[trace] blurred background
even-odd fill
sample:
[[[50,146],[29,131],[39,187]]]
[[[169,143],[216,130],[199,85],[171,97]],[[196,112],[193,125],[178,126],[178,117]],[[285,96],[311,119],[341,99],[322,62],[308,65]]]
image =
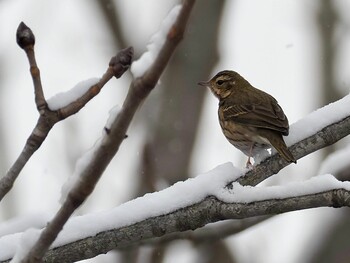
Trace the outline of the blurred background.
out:
[[[273,95],[283,108],[291,124],[316,109],[348,94],[350,81],[349,67],[350,59],[350,0],[282,0],[234,0],[226,1],[202,0],[196,2],[185,36],[166,69],[158,85],[139,110],[118,153],[90,197],[76,213],[81,214],[106,210],[148,192],[160,190],[174,183],[207,171],[225,162],[231,162],[238,167],[244,167],[247,158],[227,142],[220,129],[217,118],[217,100],[208,91],[196,85],[197,81],[209,79],[220,70],[231,69],[239,72],[253,85]],[[28,63],[24,53],[15,43],[16,28],[22,20],[32,29],[36,37],[36,54],[46,98],[69,89],[81,80],[102,76],[111,57],[120,49],[133,45],[136,59],[145,51],[151,35],[156,32],[162,20],[178,1],[170,0],[110,0],[90,1],[0,0],[0,177],[11,166],[22,149],[38,118]],[[350,212],[346,209],[320,208],[275,216],[229,237],[215,240],[177,241],[109,253],[84,262],[228,262],[250,263],[261,262],[350,262],[350,228],[348,222]],[[9,224],[16,223],[19,232],[29,227],[43,227],[59,207],[60,190],[62,185],[73,172],[77,159],[88,150],[101,135],[110,109],[115,105],[122,104],[132,78],[130,71],[119,80],[112,80],[103,88],[102,92],[77,114],[55,126],[46,140],[22,171],[13,189],[0,204],[0,235],[6,235]],[[347,146],[350,139],[346,138],[335,145],[299,160],[268,180],[265,184],[281,184],[316,176],[323,160],[335,151]],[[349,167],[341,172],[342,180],[349,180]]]

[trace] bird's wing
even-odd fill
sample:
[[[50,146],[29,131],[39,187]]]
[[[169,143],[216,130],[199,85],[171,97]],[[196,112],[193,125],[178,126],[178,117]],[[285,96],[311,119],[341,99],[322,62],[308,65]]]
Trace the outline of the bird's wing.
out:
[[[278,104],[277,101],[273,101],[269,103],[249,104],[240,104],[222,105],[222,108],[224,119],[228,121],[233,121],[237,123],[244,124],[255,127],[275,130],[280,132],[284,135],[288,135],[289,131],[289,126],[287,118],[284,113],[282,109]]]

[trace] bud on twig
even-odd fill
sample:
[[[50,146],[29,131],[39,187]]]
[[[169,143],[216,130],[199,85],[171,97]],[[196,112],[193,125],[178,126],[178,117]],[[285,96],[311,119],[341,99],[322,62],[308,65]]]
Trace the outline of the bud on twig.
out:
[[[126,70],[130,67],[132,61],[133,55],[133,47],[128,47],[128,48],[121,50],[116,56],[112,57],[112,58],[109,63],[109,66],[113,68],[115,78],[116,77],[117,78],[121,77]]]
[[[23,49],[24,49],[29,46],[33,46],[35,43],[35,37],[31,29],[28,27],[22,22],[21,22],[18,27],[16,35],[16,40],[18,45]]]

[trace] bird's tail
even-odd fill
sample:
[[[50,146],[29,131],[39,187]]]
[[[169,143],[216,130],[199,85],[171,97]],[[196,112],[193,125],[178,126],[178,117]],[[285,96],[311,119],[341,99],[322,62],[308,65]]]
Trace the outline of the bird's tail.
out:
[[[281,134],[277,133],[272,133],[274,134],[270,134],[270,136],[267,136],[267,138],[270,142],[271,144],[276,150],[287,162],[292,163],[290,162],[296,163],[296,160],[292,154],[289,150],[285,143]]]
[[[292,163],[290,162],[297,163],[296,159],[294,157],[285,144],[283,146],[276,148],[275,146],[275,148],[277,151],[286,161]]]

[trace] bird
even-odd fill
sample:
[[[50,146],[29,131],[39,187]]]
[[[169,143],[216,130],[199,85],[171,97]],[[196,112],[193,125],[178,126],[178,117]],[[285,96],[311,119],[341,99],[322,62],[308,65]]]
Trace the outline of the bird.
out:
[[[282,136],[287,136],[289,133],[289,125],[288,120],[281,107],[275,98],[269,94],[252,86],[249,82],[238,73],[230,70],[224,70],[216,74],[213,78],[208,81],[200,81],[197,85],[208,87],[211,91],[219,100],[218,116],[220,125],[224,135],[230,143],[249,157],[246,164],[247,168],[252,166],[250,159],[263,149],[267,149],[273,147],[285,161],[296,163],[296,160],[286,145]]]

